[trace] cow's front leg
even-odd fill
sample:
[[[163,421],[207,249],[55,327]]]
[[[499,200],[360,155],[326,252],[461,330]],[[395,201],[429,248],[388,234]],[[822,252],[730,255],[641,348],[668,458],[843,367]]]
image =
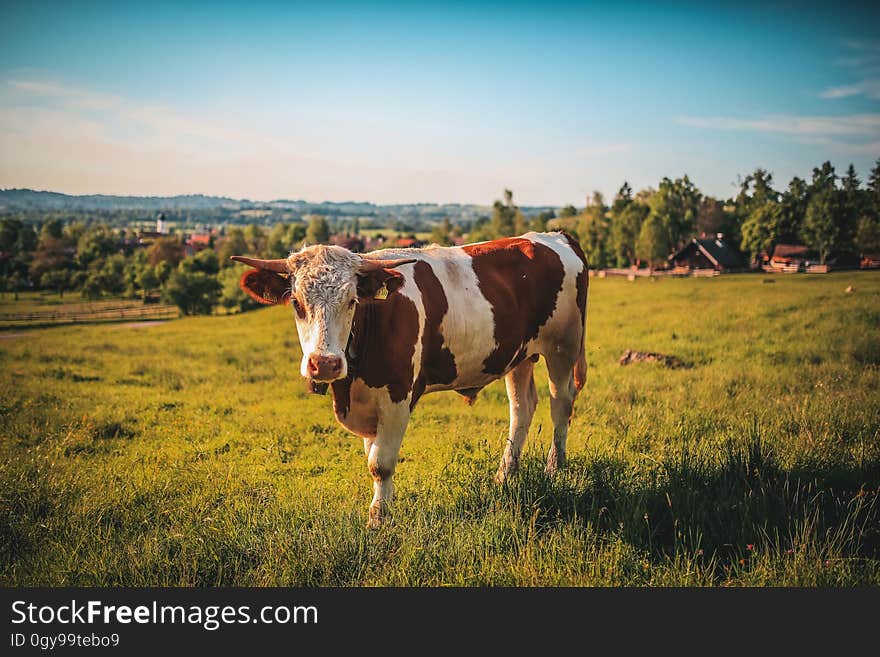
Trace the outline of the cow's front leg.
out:
[[[373,496],[369,511],[368,528],[378,528],[388,514],[387,505],[393,494],[393,484],[392,480],[410,413],[408,399],[396,404],[392,403],[380,410],[376,436],[369,445],[365,440],[369,471],[373,479]]]

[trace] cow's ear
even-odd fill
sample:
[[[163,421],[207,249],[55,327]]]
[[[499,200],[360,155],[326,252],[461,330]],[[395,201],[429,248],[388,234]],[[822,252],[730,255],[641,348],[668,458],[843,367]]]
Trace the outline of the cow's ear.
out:
[[[381,268],[371,270],[367,272],[358,273],[357,278],[357,293],[359,297],[369,298],[376,297],[379,292],[384,288],[389,293],[393,292],[400,288],[404,283],[404,279],[403,275],[393,269]]]
[[[291,286],[290,277],[264,269],[252,269],[244,273],[240,280],[240,288],[257,302],[264,304],[290,304]]]

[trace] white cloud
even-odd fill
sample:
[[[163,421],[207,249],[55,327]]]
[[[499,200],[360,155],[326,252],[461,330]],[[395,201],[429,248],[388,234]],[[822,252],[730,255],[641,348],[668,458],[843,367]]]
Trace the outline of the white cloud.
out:
[[[824,136],[846,136],[850,137],[865,136],[880,137],[880,112],[837,116],[803,116],[781,115],[771,116],[754,119],[746,119],[722,117],[694,117],[684,116],[679,119],[680,123],[688,126],[707,129],[760,132],[793,135]]]
[[[829,151],[848,156],[876,156],[880,151],[880,112],[839,116],[772,116],[753,119],[746,119],[722,117],[680,117],[679,123],[696,128],[729,131],[743,131],[783,135],[802,143],[822,146],[823,151]]]
[[[844,98],[854,96],[863,96],[875,100],[880,100],[880,79],[869,79],[853,84],[829,88],[822,92],[821,97],[828,99]]]
[[[857,96],[862,96],[874,100],[880,100],[880,41],[868,41],[846,40],[842,45],[849,53],[845,56],[837,59],[837,64],[849,70],[850,77],[858,81],[825,89],[819,96],[826,99],[836,99]]]

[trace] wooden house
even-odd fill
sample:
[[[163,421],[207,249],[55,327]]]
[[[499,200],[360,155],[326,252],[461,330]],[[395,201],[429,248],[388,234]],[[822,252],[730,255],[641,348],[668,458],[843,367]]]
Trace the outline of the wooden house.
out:
[[[688,244],[676,253],[669,256],[669,263],[672,268],[679,271],[713,270],[720,272],[731,272],[742,271],[746,270],[746,264],[740,254],[725,242],[722,234],[718,234],[714,237],[706,238],[695,238]]]

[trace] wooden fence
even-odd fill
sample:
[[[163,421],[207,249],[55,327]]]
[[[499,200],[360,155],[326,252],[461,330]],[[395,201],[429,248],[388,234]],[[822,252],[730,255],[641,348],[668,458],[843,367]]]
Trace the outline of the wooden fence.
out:
[[[641,269],[621,268],[607,268],[596,271],[590,270],[590,276],[594,275],[600,278],[609,277],[625,277],[631,280],[642,277],[711,277],[719,275],[721,273],[713,269],[670,269],[666,270],[656,269],[653,270],[645,268]]]
[[[62,308],[51,310],[16,313],[0,313],[0,325],[19,326],[30,324],[36,325],[85,322],[174,319],[180,315],[177,307],[172,305],[136,305],[94,309],[88,309],[66,310]]]

